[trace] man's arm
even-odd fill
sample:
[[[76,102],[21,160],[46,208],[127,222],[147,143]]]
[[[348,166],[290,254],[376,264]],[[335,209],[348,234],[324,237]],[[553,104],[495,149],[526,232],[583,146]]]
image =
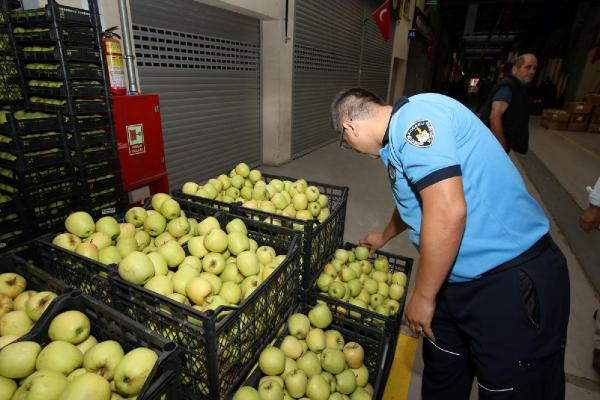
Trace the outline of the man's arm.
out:
[[[420,258],[417,270],[414,289],[406,310],[405,317],[409,327],[415,332],[423,332],[430,340],[435,340],[434,334],[431,329],[431,323],[435,309],[435,302],[438,291],[444,283],[457,255],[464,231],[467,209],[462,184],[462,178],[458,176],[443,180],[425,188],[420,193],[423,205],[423,209],[420,238]]]
[[[589,204],[588,208],[584,211],[580,217],[579,224],[582,230],[588,232],[595,228],[600,228],[600,179],[599,177],[594,187],[595,188],[587,187],[589,198]]]
[[[508,151],[508,146],[504,132],[503,127],[502,121],[502,117],[509,105],[509,103],[502,101],[494,101],[493,100],[489,119],[490,121],[490,129],[505,150]]]
[[[388,223],[383,232],[372,232],[366,235],[359,243],[370,248],[370,256],[391,239],[400,233],[406,230],[407,226],[402,220],[396,207],[394,207],[394,210]]]

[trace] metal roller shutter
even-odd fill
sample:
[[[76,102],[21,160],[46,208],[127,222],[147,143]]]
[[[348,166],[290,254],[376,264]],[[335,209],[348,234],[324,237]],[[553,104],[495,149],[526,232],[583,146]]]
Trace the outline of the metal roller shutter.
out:
[[[373,22],[369,20],[371,12],[378,6],[378,2],[371,0],[332,0],[325,3],[318,0],[296,1],[295,12],[293,96],[292,119],[292,157],[298,157],[334,140],[329,123],[329,106],[332,98],[340,89],[360,85],[386,98],[391,58],[391,42],[385,43]]]
[[[199,181],[222,172],[237,162],[243,161],[256,166],[261,158],[260,83],[260,25],[258,20],[228,11],[204,5],[191,0],[130,0],[134,38],[140,83],[145,93],[159,93],[167,165],[171,187],[176,189],[189,180]]]

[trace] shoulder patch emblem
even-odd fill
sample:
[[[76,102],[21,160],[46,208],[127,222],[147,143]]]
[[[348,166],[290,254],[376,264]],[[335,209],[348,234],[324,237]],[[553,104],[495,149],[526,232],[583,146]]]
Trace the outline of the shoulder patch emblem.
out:
[[[388,177],[392,184],[395,182],[396,178],[396,170],[392,163],[390,161],[388,164]]]
[[[412,145],[418,147],[430,147],[434,140],[435,134],[433,126],[429,120],[419,120],[410,126],[405,135],[405,140]]]

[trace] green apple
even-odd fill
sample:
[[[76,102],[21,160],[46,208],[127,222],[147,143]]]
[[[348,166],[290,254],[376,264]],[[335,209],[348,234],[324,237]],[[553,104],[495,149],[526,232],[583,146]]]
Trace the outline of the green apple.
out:
[[[111,391],[109,382],[101,376],[94,373],[88,372],[76,377],[67,383],[67,385],[60,398],[62,400],[111,400]]]
[[[244,185],[244,179],[242,176],[235,174],[230,180],[232,186],[237,189],[241,189]]]
[[[311,351],[307,351],[296,361],[299,369],[303,370],[306,374],[309,377],[320,374],[322,370],[321,363],[318,355]]]
[[[306,337],[306,341],[308,349],[316,353],[319,353],[325,349],[326,345],[325,334],[323,330],[318,328],[312,328],[308,333]]]
[[[225,195],[233,200],[239,198],[241,194],[240,195],[240,190],[234,187],[230,187],[225,190]]]
[[[406,274],[405,273],[401,271],[397,271],[392,274],[391,283],[393,284],[397,284],[401,286],[406,286],[407,279],[408,279]]]
[[[250,170],[249,166],[245,163],[240,163],[235,166],[235,173],[240,176],[244,178],[249,177],[250,171]]]
[[[309,318],[305,315],[301,313],[294,313],[288,318],[287,323],[289,333],[299,339],[305,339],[311,328]]]
[[[185,289],[185,293],[190,300],[195,304],[200,306],[204,305],[205,299],[213,293],[213,288],[210,282],[207,280],[198,276],[190,279],[187,283]]]
[[[223,282],[220,277],[212,273],[208,272],[201,272],[199,276],[199,277],[204,279],[206,280],[211,284],[212,288],[212,293],[215,294],[219,294],[222,288],[223,284]]]
[[[66,249],[74,252],[77,246],[81,243],[81,239],[77,236],[71,233],[62,233],[53,238],[52,244]]]
[[[56,340],[51,342],[42,349],[37,358],[36,363],[36,370],[48,370],[58,372],[66,376],[75,369],[81,366],[83,358],[81,351],[73,344],[62,340]]]
[[[320,215],[321,209],[317,202],[309,202],[307,208],[308,210],[311,214],[313,218],[317,218]]]
[[[387,273],[389,270],[389,263],[387,257],[383,256],[379,256],[379,257],[375,259],[374,264],[375,270],[380,271]]]
[[[95,230],[95,224],[93,218],[87,213],[82,211],[78,211],[73,213],[69,215],[65,221],[65,227],[67,231],[81,238],[85,238],[91,235]]]
[[[307,384],[306,391],[306,396],[312,400],[327,400],[330,395],[330,385],[319,373],[310,377]]]
[[[351,394],[355,390],[357,385],[355,376],[352,370],[346,369],[336,375],[336,387],[337,391],[341,393],[346,395]]]
[[[223,190],[226,190],[230,188],[231,187],[230,178],[226,175],[225,174],[221,174],[215,179],[217,179],[221,182]]]
[[[284,352],[280,349],[273,346],[268,346],[260,353],[258,364],[260,369],[264,374],[269,375],[277,375],[281,374],[284,370],[285,366],[285,356]]]
[[[354,269],[350,268],[351,267],[343,266],[341,272],[341,278],[343,282],[348,282],[352,280],[357,279],[360,275],[356,273]]]
[[[306,210],[308,205],[308,200],[306,194],[302,193],[297,193],[293,195],[292,200],[292,204],[295,210],[298,211],[302,210]]]
[[[349,290],[350,290],[350,295],[351,297],[355,297],[359,295],[362,290],[363,286],[359,279],[356,279],[349,281],[347,285]]]
[[[223,283],[221,289],[218,293],[230,304],[234,304],[236,305],[240,303],[242,293],[241,288],[238,284],[228,281]]]
[[[379,270],[374,270],[371,275],[372,279],[373,279],[379,283],[380,282],[386,282],[388,277],[386,272]]]
[[[252,169],[249,173],[248,177],[250,181],[254,184],[262,179],[262,175],[260,171],[256,169]]]
[[[158,213],[154,213],[147,216],[144,222],[144,230],[148,232],[150,235],[155,237],[164,232],[167,223],[165,218],[162,214]]]
[[[298,339],[291,335],[289,335],[284,338],[279,347],[282,350],[286,357],[288,357],[294,360],[298,359],[303,353],[303,347]]]
[[[214,229],[220,229],[220,225],[218,220],[214,217],[211,216],[206,218],[200,222],[198,224],[197,230],[197,234],[200,236],[205,236],[211,231]]]
[[[14,310],[26,310],[26,305],[28,300],[39,292],[32,290],[26,290],[15,297],[12,303]],[[0,295],[0,302],[2,305],[2,309],[6,311],[0,313],[0,317],[6,313],[13,310],[5,305],[10,304],[10,297],[4,295]]]
[[[284,400],[284,392],[281,384],[273,380],[269,380],[259,384],[258,391],[261,400]]]
[[[76,346],[80,351],[84,356],[86,352],[92,347],[98,343],[96,338],[92,335],[89,335],[87,338]]]
[[[123,238],[132,238],[134,237],[136,232],[136,228],[133,224],[127,223],[121,223],[120,225],[119,223],[120,232],[116,239],[117,241]]]
[[[357,368],[350,369],[353,371],[353,372],[356,378],[356,382],[357,386],[362,387],[366,386],[368,383],[369,372],[367,368],[363,363],[362,365]]]
[[[345,343],[344,339],[340,332],[336,330],[327,330],[326,332],[325,330],[326,347],[331,349],[335,349],[342,350]]]
[[[158,251],[163,257],[166,260],[168,267],[173,268],[177,266],[184,260],[186,256],[185,252],[180,244],[175,241],[168,241],[168,242],[159,247]]]
[[[212,273],[216,275],[220,274],[224,271],[225,265],[225,260],[223,256],[219,253],[211,253],[206,254],[202,260],[202,267],[204,271]]]
[[[341,282],[337,281],[333,281],[329,286],[328,293],[329,296],[333,298],[340,299],[344,298],[344,297],[346,293],[346,289],[345,285]]]
[[[180,216],[169,221],[166,228],[169,233],[175,238],[179,238],[188,233],[190,228],[188,219],[186,217]]]
[[[286,390],[292,398],[300,398],[304,396],[306,392],[306,388],[308,380],[307,376],[305,372],[299,369],[294,369],[288,373],[284,375],[285,385]]]
[[[191,255],[192,256],[186,256],[183,261],[179,264],[179,268],[180,268],[185,265],[189,266],[199,271],[200,273],[202,270],[202,260],[199,258],[195,256]]]
[[[370,296],[370,301],[369,303],[372,308],[375,308],[383,303],[385,299],[384,298],[381,294],[377,293],[374,294]]]
[[[242,386],[241,388],[236,391],[233,397],[233,400],[262,400],[257,390],[250,386]]]
[[[109,216],[105,216],[96,221],[95,228],[96,232],[101,232],[107,235],[110,240],[114,240],[120,233],[120,227],[118,221],[113,217]]]
[[[35,370],[36,359],[41,350],[41,347],[38,343],[29,341],[24,341],[10,344],[0,350],[0,375],[7,378],[18,379],[26,377],[33,373]]]
[[[249,249],[250,243],[246,233],[239,231],[233,231],[228,234],[228,249],[232,254],[236,256],[242,252]],[[215,232],[218,230],[214,230],[209,236]]]
[[[100,250],[98,260],[99,262],[106,265],[117,264],[122,260],[122,258],[117,247],[115,246],[109,246]]]
[[[38,321],[41,316],[48,307],[53,300],[57,297],[56,293],[48,291],[44,291],[38,293],[31,297],[27,303],[26,302],[25,310],[29,318],[34,321]]]
[[[359,387],[357,387],[350,397],[350,400],[370,400],[372,399],[372,395],[365,390],[365,388]]]
[[[206,249],[210,252],[220,253],[224,251],[228,248],[228,237],[227,233],[219,228],[215,228],[210,231],[204,238],[204,245]]]
[[[90,322],[87,316],[82,312],[75,310],[71,310],[63,312],[55,317],[54,318],[49,325],[48,334],[51,340],[57,340],[66,341],[73,344],[78,344],[84,341],[89,336],[90,330]]]
[[[67,381],[69,382],[76,378],[77,377],[89,372],[83,367],[82,367],[72,371],[67,377]]]
[[[118,270],[119,276],[126,281],[137,284],[144,284],[151,278],[154,276],[154,265],[151,259],[145,254],[138,251],[134,251],[126,256],[119,265]],[[172,244],[176,242],[168,242]]]
[[[321,273],[318,278],[316,282],[317,287],[323,292],[327,292],[331,283],[333,282],[333,277],[325,273]]]
[[[335,375],[340,373],[346,368],[346,364],[343,352],[337,349],[325,348],[320,355],[321,365],[324,370],[331,373]]]
[[[188,246],[188,250],[190,254],[197,257],[202,258],[209,252],[204,245],[204,236],[195,236],[190,238],[187,244]]]
[[[44,370],[35,372],[25,379],[12,398],[14,400],[57,400],[61,399],[61,395],[68,383],[67,378],[62,374],[58,372],[49,370]]]
[[[28,316],[27,311],[20,310],[16,310],[7,313],[0,318],[0,336],[6,336],[4,335],[21,337],[29,332],[33,326],[33,322]]]
[[[168,270],[168,266],[166,261],[160,253],[156,251],[152,251],[147,254],[148,258],[152,261],[154,269],[154,276],[163,276],[167,274]]]
[[[141,250],[142,249],[143,249],[149,245],[151,241],[151,237],[150,236],[146,231],[140,230],[135,233],[134,237],[137,243],[137,248]]]
[[[361,261],[363,260],[367,260],[369,255],[369,250],[367,247],[361,246],[357,246],[354,250],[355,255],[357,260]]]
[[[258,246],[257,242],[253,239],[249,239],[249,245],[250,243],[249,251],[252,252],[256,253]]]
[[[174,291],[182,295],[186,295],[186,288],[187,284],[191,279],[199,276],[199,271],[189,266],[185,266],[178,269],[172,277]]]
[[[107,340],[97,344],[88,350],[83,357],[83,365],[87,371],[92,372],[104,377],[109,381],[113,379],[115,370],[118,364],[124,356],[124,352],[120,344],[113,340]]]
[[[379,289],[379,285],[377,281],[371,278],[367,278],[363,283],[363,287],[367,292],[369,295],[377,293],[378,289]]]
[[[144,285],[145,288],[152,291],[160,294],[166,296],[173,293],[173,284],[170,278],[164,275],[162,276],[155,276],[151,278]]]
[[[99,257],[99,251],[98,247],[94,244],[90,243],[81,243],[76,247],[75,252],[80,255],[89,258],[93,260],[98,261]]]
[[[240,272],[246,277],[258,274],[260,270],[260,265],[258,257],[254,252],[248,250],[240,253],[237,257],[237,265]]]
[[[404,286],[399,285],[399,284],[394,283],[390,285],[389,290],[389,297],[394,300],[400,300],[403,296],[405,291]]]
[[[244,277],[239,271],[236,264],[234,263],[230,263],[225,265],[225,267],[223,271],[220,275],[220,277],[223,282],[230,281],[237,283],[241,283],[243,281]]]
[[[390,311],[390,315],[394,315],[398,313],[400,309],[400,304],[399,302],[395,300],[390,298],[390,299],[385,300],[385,305],[387,305]]]
[[[317,200],[318,203],[322,209],[326,209],[326,208],[328,205],[328,198],[326,195],[322,194],[320,194]]]
[[[154,238],[154,244],[157,248],[160,247],[166,243],[170,241],[174,241],[176,240],[169,232],[165,231]]]
[[[347,262],[348,262],[348,251],[344,249],[336,249],[334,255],[335,259],[339,260],[343,264]]]
[[[132,350],[125,355],[118,364],[115,370],[114,379],[117,390],[123,394],[132,395],[138,394],[152,370],[158,358],[157,354],[151,349],[141,347]]]
[[[276,253],[274,249],[270,246],[261,246],[256,249],[256,254],[260,263],[261,264],[266,265],[272,262],[275,257],[276,257]]]
[[[135,237],[126,237],[124,238],[119,238],[116,244],[116,247],[122,259],[126,258],[130,254],[139,250],[137,241],[136,241]]]
[[[169,194],[161,193],[158,193],[154,194],[151,200],[151,204],[153,209],[156,211],[160,211],[160,209],[162,205],[166,200],[171,199],[171,196]]]
[[[193,182],[187,182],[183,184],[182,188],[182,192],[185,194],[193,195],[197,192],[199,185]]]
[[[0,376],[0,399],[5,400],[9,400],[12,398],[13,394],[17,389],[17,385],[15,381],[11,379]]]
[[[147,219],[148,214],[144,208],[140,207],[133,207],[128,210],[125,214],[125,221],[132,224],[136,227],[143,227],[146,217]]]

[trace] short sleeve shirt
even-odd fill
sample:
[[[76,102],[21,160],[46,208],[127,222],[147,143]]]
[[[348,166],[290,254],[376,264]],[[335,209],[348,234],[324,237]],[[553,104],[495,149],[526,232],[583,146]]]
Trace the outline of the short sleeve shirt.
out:
[[[509,104],[512,100],[512,93],[509,87],[507,86],[501,86],[496,92],[493,97],[492,101],[503,101]]]
[[[540,206],[528,193],[519,173],[495,138],[477,117],[459,102],[439,94],[428,93],[413,96],[391,116],[387,140],[379,154],[387,169],[397,207],[403,220],[408,226],[409,239],[419,248],[422,207],[419,192],[431,185],[450,177],[461,176],[467,207],[467,216],[464,234],[456,259],[450,273],[449,281],[456,282],[476,279],[483,273],[521,254],[548,232],[549,224]]]

